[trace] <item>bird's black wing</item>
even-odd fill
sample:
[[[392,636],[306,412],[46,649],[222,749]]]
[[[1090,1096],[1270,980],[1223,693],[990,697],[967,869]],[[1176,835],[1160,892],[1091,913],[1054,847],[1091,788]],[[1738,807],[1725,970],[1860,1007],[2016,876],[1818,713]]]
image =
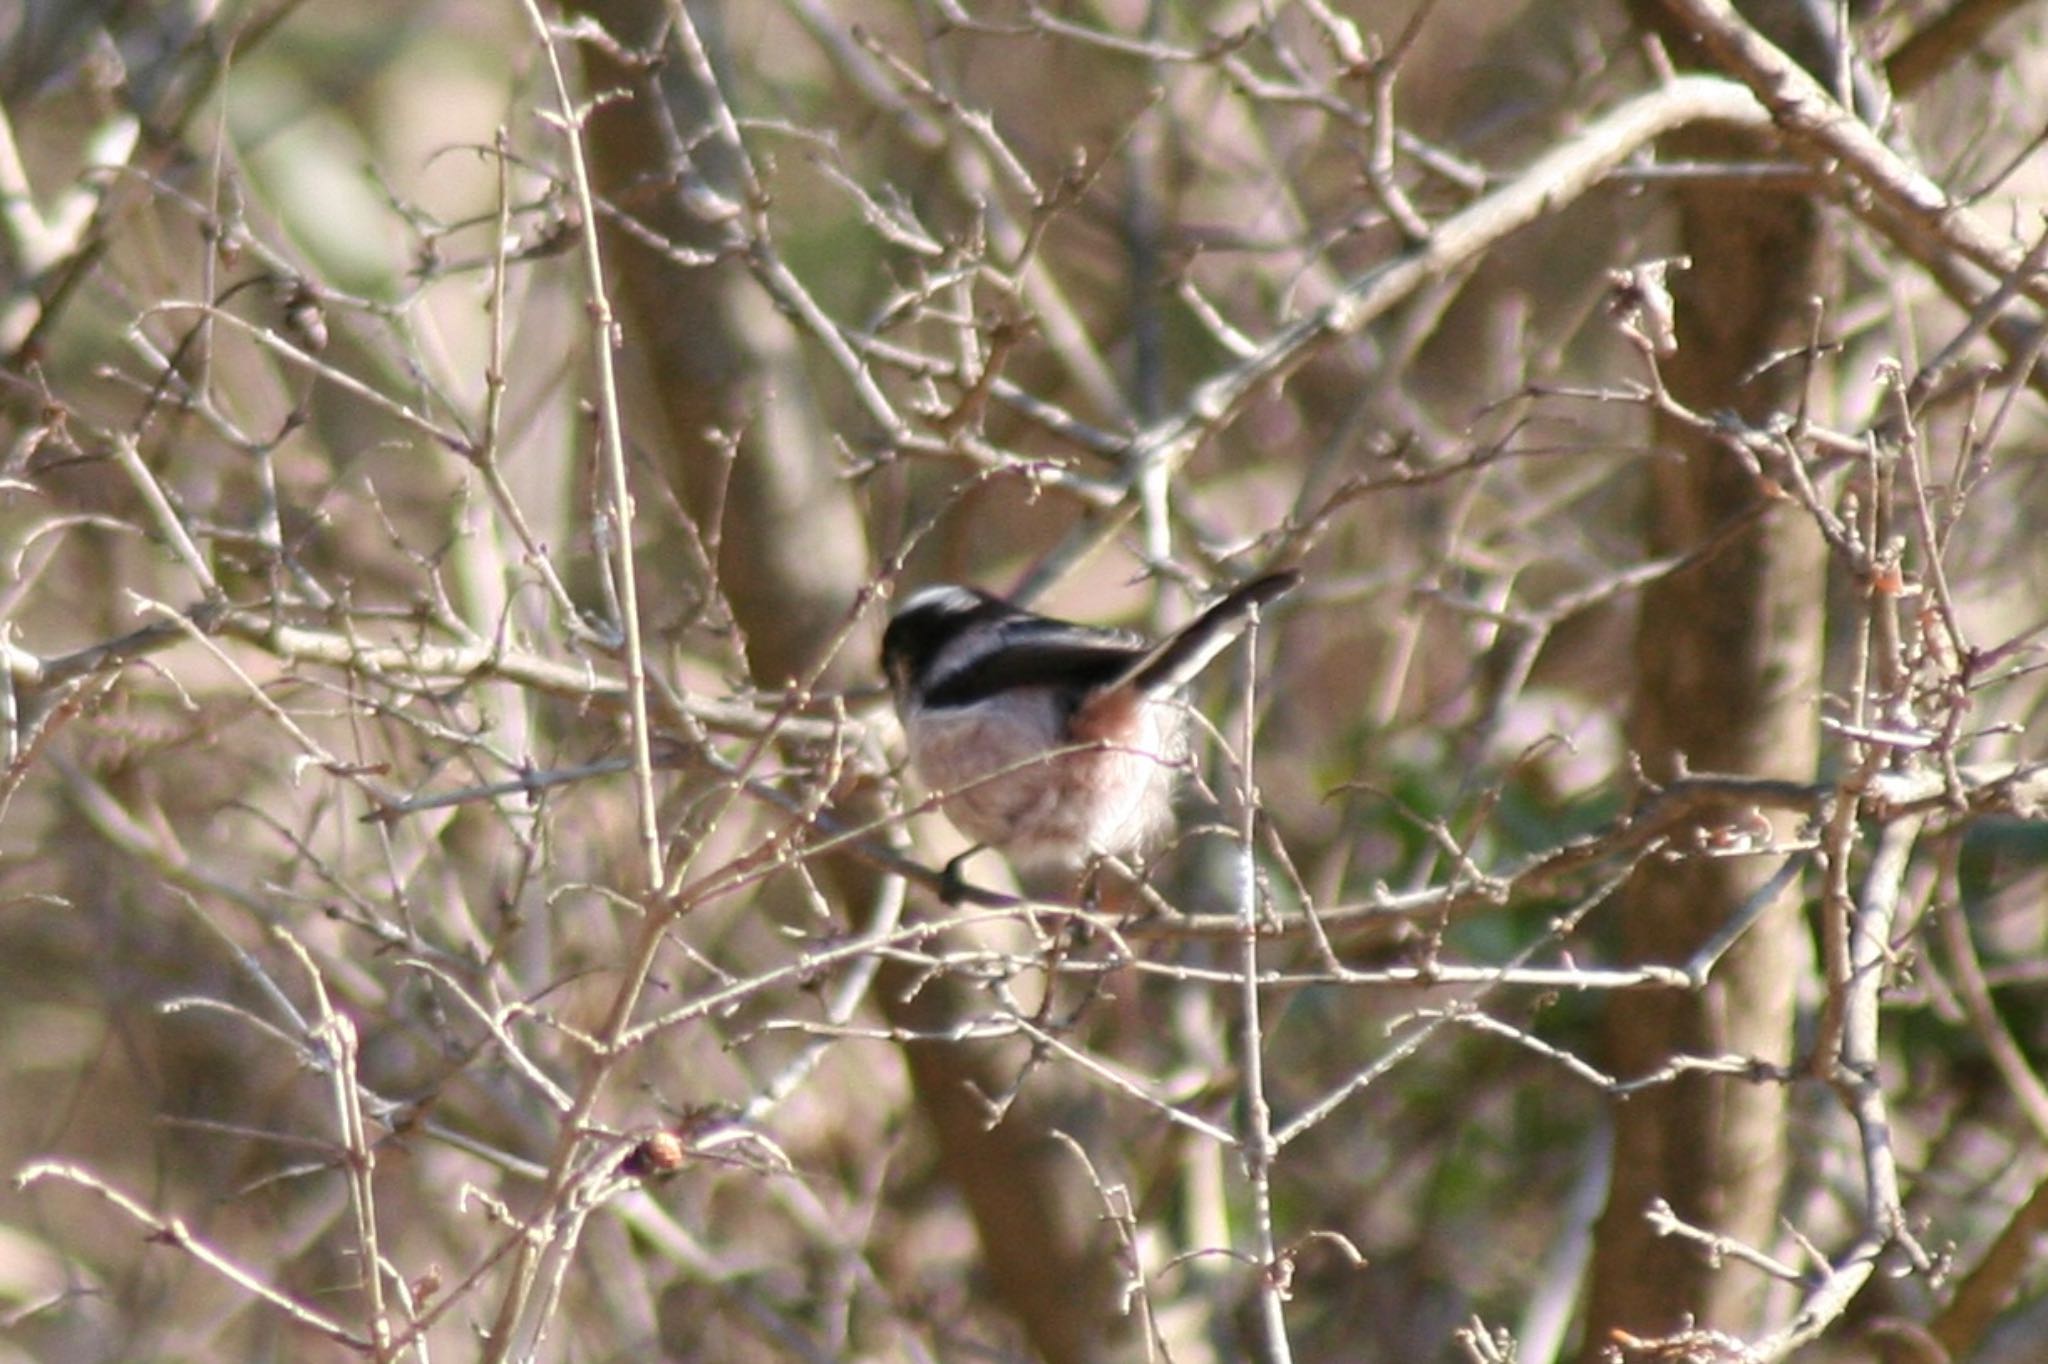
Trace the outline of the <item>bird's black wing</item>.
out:
[[[930,682],[923,704],[936,708],[968,706],[1013,688],[1044,686],[1068,691],[1077,697],[1115,680],[1147,653],[1145,643],[1137,637],[1031,615],[1022,615],[1001,625],[999,642]]]

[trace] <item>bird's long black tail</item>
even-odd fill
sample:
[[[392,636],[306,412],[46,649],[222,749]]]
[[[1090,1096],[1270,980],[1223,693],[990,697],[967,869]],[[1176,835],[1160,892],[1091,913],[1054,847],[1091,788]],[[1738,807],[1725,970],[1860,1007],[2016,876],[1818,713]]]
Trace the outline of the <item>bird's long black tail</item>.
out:
[[[1104,690],[1127,685],[1143,693],[1162,693],[1176,690],[1190,681],[1246,627],[1253,611],[1294,589],[1303,577],[1297,570],[1285,570],[1262,576],[1235,589],[1139,659]]]

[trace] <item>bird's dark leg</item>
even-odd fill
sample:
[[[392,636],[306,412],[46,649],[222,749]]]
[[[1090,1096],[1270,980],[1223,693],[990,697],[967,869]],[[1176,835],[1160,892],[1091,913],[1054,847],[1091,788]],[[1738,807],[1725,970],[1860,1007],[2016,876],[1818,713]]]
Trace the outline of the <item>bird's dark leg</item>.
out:
[[[1105,858],[1098,854],[1090,857],[1085,867],[1078,889],[1079,908],[1091,913],[1098,911],[1100,907]]]
[[[947,862],[941,872],[939,895],[942,902],[950,907],[957,907],[964,902],[970,889],[964,873],[964,864],[975,855],[985,850],[987,845],[978,843]]]

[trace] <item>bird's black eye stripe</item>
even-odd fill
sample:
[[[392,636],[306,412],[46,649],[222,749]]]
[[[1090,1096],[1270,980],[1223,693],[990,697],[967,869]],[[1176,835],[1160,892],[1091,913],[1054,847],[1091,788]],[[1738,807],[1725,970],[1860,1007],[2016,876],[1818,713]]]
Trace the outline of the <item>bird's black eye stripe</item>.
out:
[[[997,599],[964,588],[933,589],[915,599],[891,621],[884,634],[882,652],[884,670],[891,675],[921,676],[941,651],[972,629],[989,626],[1015,610]]]

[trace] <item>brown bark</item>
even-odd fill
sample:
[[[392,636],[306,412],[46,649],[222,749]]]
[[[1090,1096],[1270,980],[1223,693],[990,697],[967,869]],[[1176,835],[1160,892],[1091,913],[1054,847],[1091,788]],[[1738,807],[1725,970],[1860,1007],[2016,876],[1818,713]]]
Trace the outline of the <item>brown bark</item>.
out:
[[[689,252],[725,253],[716,264],[686,267],[624,232],[604,236],[615,308],[633,338],[662,427],[658,461],[701,532],[719,538],[718,581],[745,633],[755,681],[770,688],[810,673],[824,644],[835,637],[868,564],[860,520],[832,461],[830,438],[808,396],[797,336],[740,266],[741,228],[726,211],[742,200],[735,161],[716,137],[705,137],[714,95],[696,87],[687,64],[668,52],[657,82],[586,44],[581,45],[591,90],[634,92],[597,109],[590,118],[589,151],[599,192],[666,241]],[[662,40],[666,7],[660,0],[597,0],[568,8],[595,17],[627,52],[641,53]],[[689,558],[675,554],[655,568],[675,581],[690,571]],[[744,433],[736,460],[729,464],[720,437]],[[866,660],[844,657],[831,675],[852,675]],[[689,166],[678,168],[674,136],[689,144]],[[650,97],[656,89],[669,110],[665,119]]]
[[[869,565],[857,510],[833,462],[831,437],[807,399],[798,338],[730,251],[716,266],[685,268],[643,243],[613,231],[605,240],[615,303],[656,387],[666,469],[700,528],[717,519],[722,531],[718,581],[746,638],[754,677],[765,687],[807,674],[838,630]],[[1114,1268],[1093,1211],[1099,1200],[1076,1161],[1049,1135],[1042,1103],[1020,1102],[992,1128],[981,1095],[1008,1091],[1016,1068],[964,1044],[909,1044],[904,1051],[918,1104],[937,1149],[939,1175],[954,1186],[974,1220],[989,1281],[1038,1354],[1049,1362],[1095,1360],[1118,1332]],[[600,190],[670,242],[702,252],[732,245],[733,223],[694,214],[676,187],[674,155],[643,78],[585,43],[582,48],[590,90],[634,90],[636,96],[604,105],[591,119],[590,150]],[[871,996],[896,1028],[936,1030],[970,1011],[956,984],[892,964],[880,970]],[[736,204],[735,168],[701,132],[712,101],[679,60],[662,68],[661,97],[696,156],[692,171]],[[597,0],[571,8],[594,17],[630,52],[658,40],[667,11],[661,0]],[[838,905],[877,904],[876,873],[842,857],[816,866],[823,886]],[[839,658],[827,678],[858,681],[871,665],[865,650]],[[712,430],[748,433],[729,471]],[[1040,1071],[1033,1095],[1057,1104],[1062,1083]],[[865,825],[884,812],[840,810],[846,824]],[[717,22],[715,6],[692,6],[707,31]]]
[[[1788,514],[1763,517],[1719,553],[1645,592],[1637,628],[1630,740],[1653,781],[1690,768],[1801,780],[1814,775],[1823,587],[1822,548],[1811,528]],[[1647,1337],[1678,1328],[1684,1320],[1739,1333],[1757,1323],[1765,1282],[1752,1272],[1709,1265],[1696,1248],[1655,1235],[1643,1211],[1662,1198],[1685,1220],[1756,1245],[1773,1241],[1786,1166],[1784,1088],[1728,1077],[1690,1076],[1636,1096],[1617,1108],[1608,1204],[1598,1224],[1582,1359],[1595,1361],[1617,1327]],[[1695,411],[1735,410],[1753,416],[1796,408],[1803,369],[1796,361],[1754,373],[1766,358],[1804,345],[1824,262],[1820,206],[1804,194],[1713,185],[1677,193],[1679,247],[1693,265],[1674,280],[1678,350],[1662,367],[1672,394]],[[1791,1046],[1795,984],[1805,957],[1796,905],[1782,896],[1719,964],[1705,990],[1617,996],[1606,1019],[1606,1045],[1613,1071],[1626,1079],[1654,1071],[1678,1055],[1740,1054],[1784,1062]],[[1637,878],[1625,909],[1625,952],[1634,961],[1684,963],[1777,868],[1774,858],[1689,860],[1651,867]],[[1671,555],[1700,545],[1766,495],[1754,477],[1717,444],[1660,421],[1647,512],[1649,552]],[[1693,159],[1750,159],[1765,150],[1747,133],[1705,130],[1686,135],[1677,153]]]

